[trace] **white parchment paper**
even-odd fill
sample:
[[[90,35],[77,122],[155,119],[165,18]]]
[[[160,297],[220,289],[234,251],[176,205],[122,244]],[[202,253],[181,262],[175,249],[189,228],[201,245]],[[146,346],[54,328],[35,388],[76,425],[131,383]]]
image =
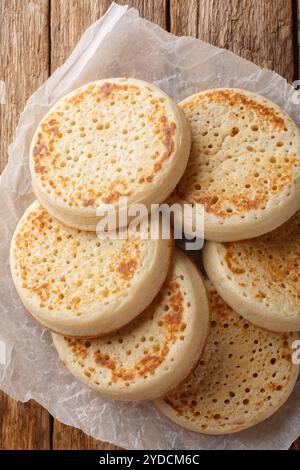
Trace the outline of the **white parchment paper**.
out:
[[[222,437],[201,436],[186,431],[174,425],[158,413],[152,404],[133,404],[114,401],[103,398],[74,379],[61,363],[52,344],[49,333],[36,325],[26,313],[15,291],[9,269],[9,245],[16,224],[25,209],[33,199],[28,164],[28,154],[30,142],[39,120],[60,97],[76,87],[93,80],[113,76],[131,76],[147,80],[156,84],[178,101],[195,92],[208,88],[222,86],[239,87],[260,93],[270,98],[286,109],[299,124],[300,120],[298,93],[282,78],[269,70],[263,70],[231,53],[192,38],[185,37],[179,38],[166,32],[159,27],[139,17],[137,10],[113,4],[104,17],[88,28],[68,60],[29,99],[21,116],[14,141],[9,148],[9,162],[0,179],[0,379],[0,388],[15,399],[23,401],[34,399],[46,408],[55,417],[65,423],[79,428],[95,438],[111,442],[132,449],[287,449],[300,433],[300,384],[280,411],[260,425],[232,436]]]

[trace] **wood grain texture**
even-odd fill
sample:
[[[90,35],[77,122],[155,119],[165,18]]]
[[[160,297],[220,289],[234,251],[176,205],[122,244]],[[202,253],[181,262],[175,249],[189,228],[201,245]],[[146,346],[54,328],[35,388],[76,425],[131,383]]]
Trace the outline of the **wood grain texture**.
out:
[[[50,421],[50,417],[47,411],[33,401],[30,401],[24,404],[13,400],[3,393],[0,393],[0,411],[1,415],[0,424],[0,450],[38,450],[36,449],[46,450],[51,448]]]
[[[292,445],[290,449],[293,450],[295,450],[300,451],[300,436]]]
[[[120,448],[112,444],[96,440],[76,428],[65,425],[56,420],[55,420],[54,424],[53,433],[53,438],[52,442],[53,446],[53,449],[62,450],[76,450],[80,449],[99,450],[120,450]]]
[[[111,4],[111,0],[51,0],[51,53],[50,57],[51,73],[64,62],[80,38],[86,28],[93,22],[100,18]],[[53,449],[88,449],[109,450],[118,448],[108,443],[98,441],[86,435],[77,429],[69,427],[55,420],[53,428]],[[118,0],[118,4],[125,4],[136,7],[139,11],[140,15],[158,24],[164,28],[166,24],[166,0]]]
[[[51,73],[64,62],[76,44],[87,27],[103,15],[111,4],[111,0],[51,0]],[[150,20],[165,28],[166,23],[166,0],[118,0],[117,4],[125,4],[137,8],[141,16]]]
[[[48,76],[48,0],[37,0],[30,2],[25,2],[17,0],[0,0],[0,16],[1,20],[0,33],[0,173],[7,162],[7,145],[12,141],[16,126],[21,112],[27,99],[32,93]],[[50,421],[49,414],[40,406],[32,401],[25,404],[16,402],[1,392],[0,397],[0,449],[50,449]]]
[[[12,140],[20,113],[27,99],[32,93],[48,76],[48,0],[37,0],[30,2],[25,2],[17,0],[0,0],[0,16],[1,20],[0,33],[0,75],[2,95],[0,99],[0,162],[2,170],[7,160],[7,146]]]
[[[170,0],[171,32],[178,35],[190,35],[211,43],[219,47],[226,48],[260,66],[274,70],[292,82],[294,74],[292,0],[194,0]]]

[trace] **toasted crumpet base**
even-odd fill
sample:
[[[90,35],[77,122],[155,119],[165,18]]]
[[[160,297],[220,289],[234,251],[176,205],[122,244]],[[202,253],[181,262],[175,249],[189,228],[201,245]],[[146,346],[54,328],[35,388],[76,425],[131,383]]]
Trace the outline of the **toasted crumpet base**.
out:
[[[205,286],[200,274],[194,264],[180,250],[175,250],[174,262],[169,277],[158,295],[150,306],[137,318],[116,333],[88,341],[65,338],[61,335],[51,334],[61,359],[73,375],[90,387],[106,396],[122,400],[150,400],[163,395],[181,382],[196,364],[204,348],[209,326],[209,310]]]
[[[192,133],[192,146],[191,155],[185,173],[168,202],[204,204],[204,239],[222,242],[240,240],[259,236],[278,227],[292,216],[300,207],[300,136],[298,127],[291,118],[274,103],[264,97],[244,90],[226,88],[207,90],[189,97],[182,101],[180,105],[191,127]],[[187,232],[192,232],[192,227],[186,227]]]
[[[94,337],[117,329],[129,322],[142,312],[151,302],[161,287],[167,275],[173,249],[173,240],[154,239],[143,240],[137,235],[124,240],[98,239],[95,232],[83,232],[67,227],[49,215],[39,202],[35,201],[25,212],[17,226],[11,244],[10,263],[13,280],[23,304],[36,320],[48,329],[70,336]]]
[[[230,306],[241,315],[258,326],[273,331],[300,331],[300,210],[290,220],[274,231],[254,239],[231,243],[223,243],[207,242],[204,247],[203,254],[203,262],[209,278],[219,293]]]
[[[49,213],[73,228],[94,231],[103,214],[97,213],[97,208],[104,204],[110,204],[118,212],[120,198],[127,197],[128,207],[139,202],[149,208],[151,204],[163,202],[173,190],[185,170],[191,146],[191,132],[183,112],[163,91],[148,83],[140,80],[127,78],[112,78],[93,82],[77,89],[60,99],[41,121],[33,138],[30,153],[30,167],[34,192]]]
[[[221,298],[208,282],[210,293],[210,304],[212,315],[211,330],[205,350],[197,366],[189,376],[185,382],[164,397],[154,402],[160,411],[177,424],[197,433],[217,435],[237,432],[255,425],[267,418],[277,411],[287,399],[295,386],[299,372],[299,366],[293,365],[291,361],[291,342],[298,337],[294,333],[272,333],[250,324],[230,308]]]

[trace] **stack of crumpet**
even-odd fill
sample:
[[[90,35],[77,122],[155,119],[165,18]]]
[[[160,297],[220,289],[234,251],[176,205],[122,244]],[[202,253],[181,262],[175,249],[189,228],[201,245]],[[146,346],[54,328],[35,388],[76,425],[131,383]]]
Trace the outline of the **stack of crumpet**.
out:
[[[299,368],[292,358],[292,347],[300,326],[300,148],[299,129],[289,116],[276,105],[262,96],[239,89],[210,89],[189,97],[178,105],[162,91],[149,83],[131,78],[113,78],[91,82],[61,98],[41,121],[34,135],[30,152],[30,167],[35,200],[20,219],[12,239],[10,259],[12,277],[19,296],[29,314],[52,334],[53,342],[63,363],[75,377],[104,396],[121,400],[154,400],[159,410],[178,425],[200,433],[221,434],[236,432],[254,425],[270,416],[287,400],[297,380]],[[126,198],[126,224],[130,223],[132,207],[139,203],[149,211],[154,203],[204,205],[204,236],[203,263],[209,280],[204,280],[197,267],[186,254],[174,246],[172,236],[165,239],[161,223],[157,222],[157,237],[145,236],[142,231],[128,232],[124,238],[97,231],[104,214],[99,210],[104,204],[110,216],[115,215],[117,234],[123,230],[120,200]],[[195,219],[184,230],[193,233]],[[182,224],[175,213],[174,224]]]

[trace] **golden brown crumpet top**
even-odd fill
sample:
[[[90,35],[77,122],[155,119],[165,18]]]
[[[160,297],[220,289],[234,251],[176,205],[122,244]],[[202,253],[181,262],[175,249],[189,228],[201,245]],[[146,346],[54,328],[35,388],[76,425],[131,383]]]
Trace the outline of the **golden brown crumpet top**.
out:
[[[75,376],[91,387],[103,394],[114,398],[128,400],[142,400],[156,398],[162,395],[182,381],[197,361],[203,349],[208,332],[209,316],[207,296],[204,284],[196,268],[186,256],[179,251],[175,251],[174,263],[168,280],[153,303],[138,317],[132,322],[117,332],[89,341],[65,338],[57,334],[53,334],[54,343],[63,362]]]
[[[290,220],[274,231],[254,239],[231,243],[223,243],[207,242],[204,249],[203,257],[205,268],[211,281],[221,295],[236,311],[255,324],[273,331],[300,331],[300,210]]]
[[[259,95],[242,90],[229,89],[211,89],[186,98],[180,105],[191,127],[192,133],[192,150],[186,171],[178,186],[174,197],[175,201],[204,204],[205,212],[205,238],[217,241],[229,241],[254,237],[276,228],[300,208],[300,144],[298,128],[289,116],[271,101]]]
[[[15,285],[22,301],[29,312],[43,325],[54,331],[73,336],[96,336],[120,327],[129,322],[149,305],[159,290],[166,277],[169,268],[173,246],[172,240],[153,239],[143,240],[138,233],[123,240],[113,239],[98,239],[95,232],[78,231],[62,224],[48,213],[36,200],[27,210],[17,226],[11,245],[11,269]]]
[[[204,354],[196,368],[184,382],[164,398],[158,401],[157,405],[160,410],[176,423],[193,431],[208,434],[224,434],[240,431],[256,424],[273,414],[285,401],[293,389],[298,375],[299,368],[292,364],[290,344],[297,336],[291,333],[272,333],[250,324],[236,313],[226,304],[212,287],[208,285],[210,305],[212,315],[211,328]]]
[[[57,216],[60,220],[76,228],[85,228],[84,223],[93,226],[97,207],[102,204],[116,204],[121,197],[128,197],[128,202],[158,203],[164,200],[174,188],[185,169],[190,149],[190,130],[181,110],[164,92],[150,84],[139,80],[122,78],[97,81],[84,86],[61,98],[42,120],[38,127],[31,146],[31,170],[34,188],[37,196],[50,213]]]

